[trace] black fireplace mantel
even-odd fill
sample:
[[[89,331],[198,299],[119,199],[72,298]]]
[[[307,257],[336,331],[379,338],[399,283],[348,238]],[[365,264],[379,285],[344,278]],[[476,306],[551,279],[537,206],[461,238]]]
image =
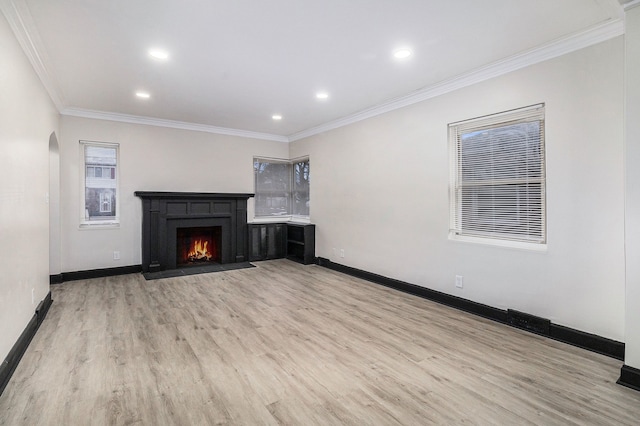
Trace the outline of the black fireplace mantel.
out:
[[[221,263],[244,262],[248,260],[247,245],[247,200],[255,195],[251,193],[154,192],[150,191],[136,191],[135,195],[143,200],[142,234],[142,272],[155,272],[177,268],[175,255],[176,229],[180,227],[220,226],[222,230],[222,244]]]
[[[254,197],[255,193],[214,193],[192,192],[174,192],[152,191],[135,191],[135,195],[143,199],[163,199],[167,200],[178,199],[244,199],[245,201],[249,198]]]

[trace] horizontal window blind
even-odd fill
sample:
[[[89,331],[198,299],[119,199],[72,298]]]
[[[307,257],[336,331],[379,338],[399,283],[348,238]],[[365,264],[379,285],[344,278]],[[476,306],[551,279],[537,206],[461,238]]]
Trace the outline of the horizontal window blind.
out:
[[[275,216],[290,215],[291,174],[291,167],[290,163],[271,160],[254,159],[255,193],[255,212],[256,216]]]
[[[537,106],[449,125],[452,164],[451,207],[451,230],[454,235],[481,237],[537,243],[546,243],[545,210],[544,106]]]

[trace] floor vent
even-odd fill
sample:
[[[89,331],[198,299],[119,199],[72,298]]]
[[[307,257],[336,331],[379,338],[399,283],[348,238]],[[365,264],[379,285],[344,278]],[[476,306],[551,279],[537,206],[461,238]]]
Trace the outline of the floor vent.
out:
[[[538,317],[532,315],[509,309],[507,310],[507,320],[510,325],[544,335],[549,335],[550,331],[550,320]]]

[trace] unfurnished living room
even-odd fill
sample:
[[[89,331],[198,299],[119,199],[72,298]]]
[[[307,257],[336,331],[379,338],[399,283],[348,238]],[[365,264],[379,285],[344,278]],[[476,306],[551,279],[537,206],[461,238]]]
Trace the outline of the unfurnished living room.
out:
[[[225,1],[115,0],[0,0],[0,329],[0,425],[257,425],[425,425],[434,424],[637,425],[640,411],[640,79],[640,0],[480,0]]]

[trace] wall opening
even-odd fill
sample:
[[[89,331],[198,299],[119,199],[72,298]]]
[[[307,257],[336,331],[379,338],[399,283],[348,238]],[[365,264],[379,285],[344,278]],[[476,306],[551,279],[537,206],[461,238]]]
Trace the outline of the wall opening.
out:
[[[50,135],[49,142],[49,189],[48,193],[49,215],[49,271],[50,275],[57,275],[61,273],[61,241],[60,218],[60,163],[59,146],[56,134],[54,132]]]

